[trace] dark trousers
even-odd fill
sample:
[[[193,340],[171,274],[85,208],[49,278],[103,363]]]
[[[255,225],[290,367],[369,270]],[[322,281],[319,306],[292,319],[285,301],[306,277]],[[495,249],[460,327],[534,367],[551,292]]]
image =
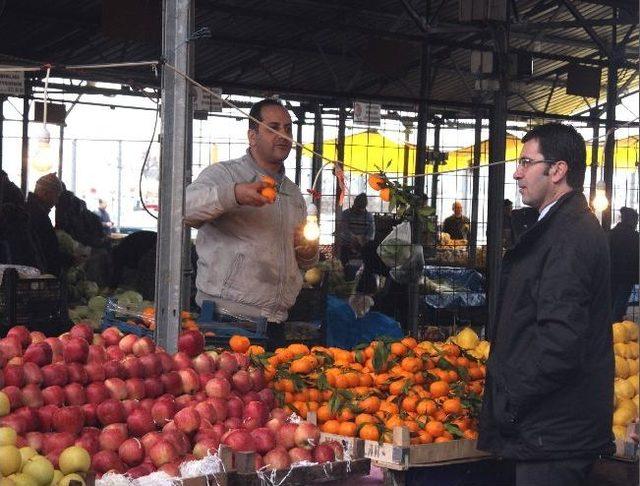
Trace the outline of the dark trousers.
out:
[[[267,351],[273,351],[278,348],[284,347],[286,343],[285,328],[285,323],[267,322]]]
[[[587,482],[587,478],[593,466],[595,459],[565,459],[563,460],[533,461],[520,461],[515,463],[516,477],[516,486],[584,486]]]
[[[615,323],[621,321],[626,313],[628,307],[628,303],[634,286],[632,283],[616,282],[612,282],[611,296],[612,302],[612,319]]]

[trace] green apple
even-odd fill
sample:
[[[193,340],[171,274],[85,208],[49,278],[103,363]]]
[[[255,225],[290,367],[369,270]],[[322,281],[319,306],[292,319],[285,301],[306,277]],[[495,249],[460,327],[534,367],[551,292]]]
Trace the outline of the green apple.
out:
[[[15,445],[17,438],[17,434],[15,430],[9,427],[0,427],[0,446]]]
[[[34,478],[39,486],[48,486],[52,481],[54,474],[54,468],[50,461],[46,457],[40,456],[34,456],[25,463],[22,468],[22,472]]]
[[[76,446],[72,446],[63,450],[59,457],[59,468],[63,475],[69,475],[70,473],[83,472],[88,472],[91,464],[91,459],[89,453],[84,448]]]
[[[13,445],[4,445],[0,447],[0,474],[3,476],[7,476],[16,473],[20,470],[22,463],[22,457],[18,448]]]

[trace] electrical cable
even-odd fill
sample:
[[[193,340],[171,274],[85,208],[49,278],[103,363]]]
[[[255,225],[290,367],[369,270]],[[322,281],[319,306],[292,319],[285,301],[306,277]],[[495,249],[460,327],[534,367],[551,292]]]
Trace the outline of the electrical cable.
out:
[[[153,143],[155,139],[157,127],[160,115],[160,110],[159,103],[156,103],[157,107],[153,130],[145,155],[142,166],[140,171],[139,182],[139,198],[143,208],[151,217],[157,220],[159,218],[151,212],[146,205],[144,199],[142,191],[142,182],[144,173],[148,159]]]

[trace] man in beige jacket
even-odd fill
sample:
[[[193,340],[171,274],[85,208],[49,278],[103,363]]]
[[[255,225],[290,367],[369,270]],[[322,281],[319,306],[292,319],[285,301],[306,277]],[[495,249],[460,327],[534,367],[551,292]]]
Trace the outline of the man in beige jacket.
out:
[[[196,301],[200,304],[205,300],[212,300],[220,313],[250,318],[263,317],[268,321],[269,347],[281,346],[284,342],[284,324],[288,310],[294,303],[302,285],[301,269],[309,268],[317,261],[318,249],[317,241],[308,243],[302,236],[302,229],[306,219],[306,205],[299,188],[285,176],[284,161],[291,151],[292,122],[288,112],[277,100],[264,99],[253,106],[249,114],[278,133],[275,133],[250,119],[248,133],[249,147],[244,157],[218,163],[206,168],[186,190],[185,220],[188,225],[199,229],[195,247],[198,253],[197,290]],[[265,175],[275,180],[278,194],[274,202],[260,194],[267,185],[262,180]]]

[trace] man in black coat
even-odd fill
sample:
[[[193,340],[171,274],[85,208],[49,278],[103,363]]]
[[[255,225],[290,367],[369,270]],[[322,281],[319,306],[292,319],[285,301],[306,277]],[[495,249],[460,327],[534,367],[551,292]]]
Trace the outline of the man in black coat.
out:
[[[620,222],[609,232],[609,239],[611,254],[611,282],[612,304],[612,321],[617,322],[622,320],[627,310],[629,298],[634,286],[639,280],[639,234],[636,228],[638,221],[638,212],[628,207],[621,207],[620,212]]]
[[[585,142],[573,127],[559,124],[545,124],[525,134],[520,161],[514,174],[524,204],[539,210],[538,221],[529,227],[504,256],[496,315],[491,317],[488,333],[492,346],[488,362],[478,447],[515,461],[516,485],[575,486],[583,485],[597,455],[613,452],[612,429],[614,365],[610,322],[609,267],[609,252],[605,234],[592,213],[582,192],[586,163]]]

